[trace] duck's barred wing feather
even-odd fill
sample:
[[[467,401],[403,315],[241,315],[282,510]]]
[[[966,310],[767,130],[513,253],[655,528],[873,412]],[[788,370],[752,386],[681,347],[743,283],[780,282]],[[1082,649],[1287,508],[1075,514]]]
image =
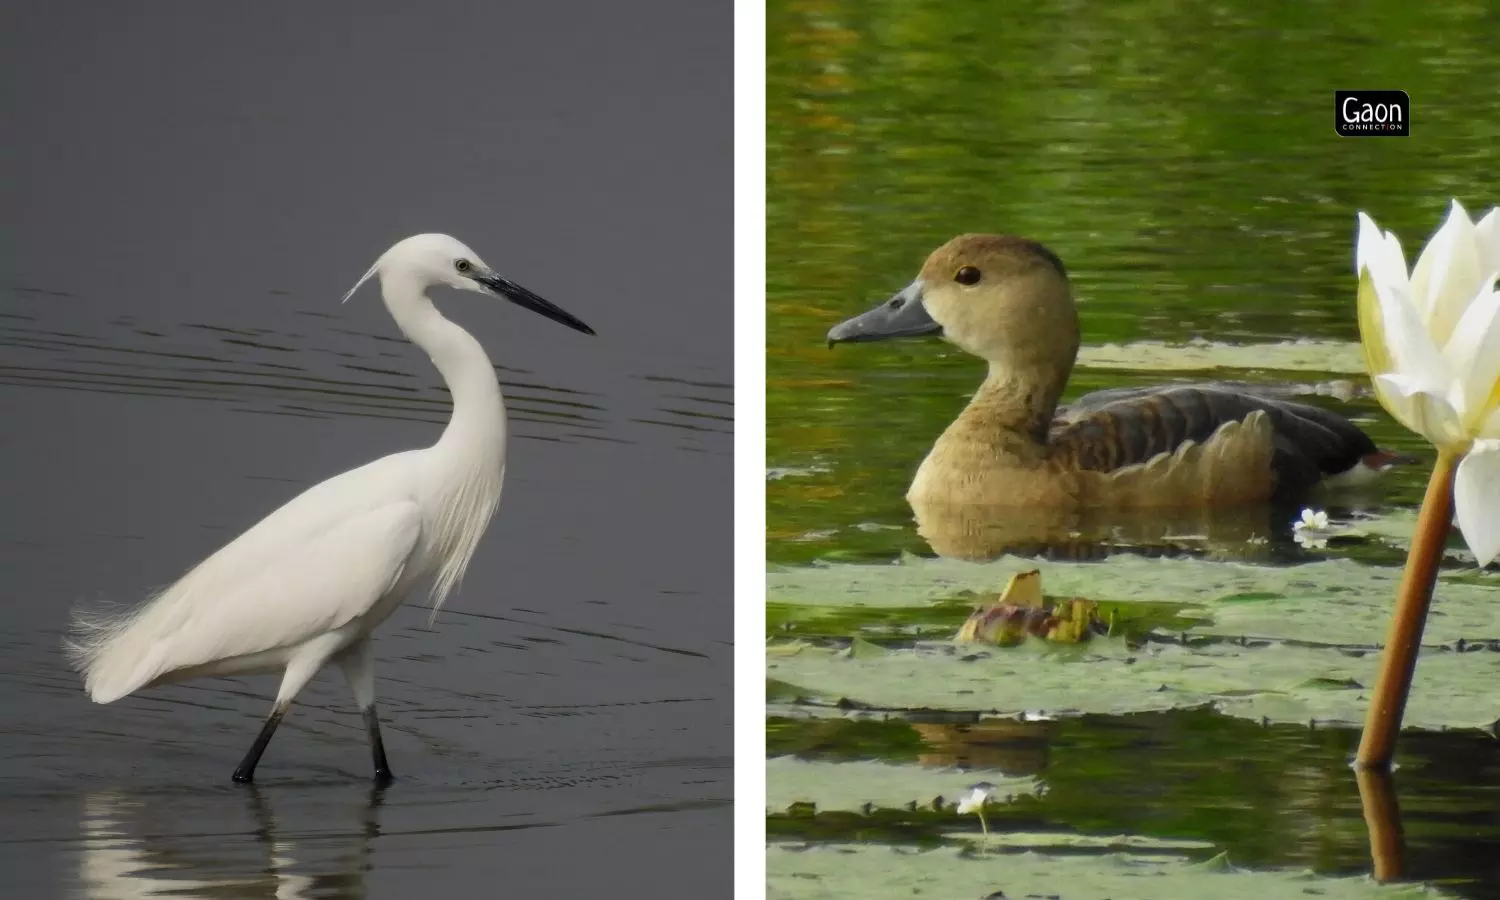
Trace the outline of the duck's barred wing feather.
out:
[[[1277,493],[1305,490],[1322,478],[1348,470],[1377,449],[1368,435],[1341,415],[1307,404],[1291,401],[1276,389],[1233,382],[1222,382],[1161,387],[1114,389],[1090,393],[1057,413],[1049,439],[1053,455],[1083,470],[1110,472],[1146,462],[1163,453],[1173,453],[1188,440],[1203,444],[1225,423],[1242,421],[1253,411],[1264,410],[1272,424],[1273,462]]]

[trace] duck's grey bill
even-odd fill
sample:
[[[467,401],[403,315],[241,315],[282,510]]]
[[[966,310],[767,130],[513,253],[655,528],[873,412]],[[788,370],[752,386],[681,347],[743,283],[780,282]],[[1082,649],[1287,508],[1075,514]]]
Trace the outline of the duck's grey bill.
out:
[[[914,285],[895,295],[892,299],[864,313],[837,325],[828,332],[827,339],[830,347],[838,343],[875,341],[893,338],[936,334],[941,332],[941,326],[930,317],[922,301],[920,291]]]
[[[495,274],[479,275],[476,280],[487,288],[522,307],[535,312],[578,331],[591,335],[596,333],[581,320],[552,303],[511,281]]]

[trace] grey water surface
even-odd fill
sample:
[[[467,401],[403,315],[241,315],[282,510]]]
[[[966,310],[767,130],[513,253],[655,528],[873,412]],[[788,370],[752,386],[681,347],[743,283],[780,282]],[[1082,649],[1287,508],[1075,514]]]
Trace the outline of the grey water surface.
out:
[[[731,882],[731,6],[657,0],[646,4],[10,4],[0,25],[5,216],[0,266],[0,893],[10,897],[429,897],[726,896]],[[437,292],[438,307],[478,337],[496,363],[513,422],[504,498],[461,588],[429,628],[425,598],[413,598],[379,632],[377,681],[395,784],[373,790],[362,726],[340,676],[326,671],[303,694],[270,747],[252,789],[228,780],[267,712],[277,678],[216,679],[147,690],[106,707],[90,703],[57,647],[75,602],[137,602],[310,484],[389,452],[431,444],[448,416],[448,396],[428,359],[402,339],[369,286],[342,307],[337,300],[391,242],[417,231],[449,231],[501,272],[590,323],[594,338],[478,295]]]

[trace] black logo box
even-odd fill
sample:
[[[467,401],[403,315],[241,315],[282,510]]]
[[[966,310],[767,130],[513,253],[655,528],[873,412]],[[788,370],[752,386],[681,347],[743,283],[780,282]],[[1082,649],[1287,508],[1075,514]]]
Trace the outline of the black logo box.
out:
[[[1404,90],[1337,90],[1335,94],[1335,127],[1338,135],[1351,137],[1374,136],[1410,136],[1410,98]]]

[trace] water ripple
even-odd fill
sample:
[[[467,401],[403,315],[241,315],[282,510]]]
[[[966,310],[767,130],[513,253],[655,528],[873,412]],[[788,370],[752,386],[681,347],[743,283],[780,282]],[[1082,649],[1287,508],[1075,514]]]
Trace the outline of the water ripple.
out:
[[[404,338],[335,325],[339,315],[315,310],[291,310],[292,314],[326,325],[295,331],[207,321],[151,322],[133,316],[91,317],[94,306],[88,299],[35,287],[12,286],[0,319],[0,385],[220,402],[245,413],[320,418],[347,416],[445,423],[450,409],[448,391]],[[632,374],[605,387],[546,383],[530,370],[496,365],[518,438],[562,442],[655,443],[666,437],[677,450],[728,455],[733,421],[732,386],[721,382],[656,372]],[[55,302],[58,297],[78,301],[64,308]]]

